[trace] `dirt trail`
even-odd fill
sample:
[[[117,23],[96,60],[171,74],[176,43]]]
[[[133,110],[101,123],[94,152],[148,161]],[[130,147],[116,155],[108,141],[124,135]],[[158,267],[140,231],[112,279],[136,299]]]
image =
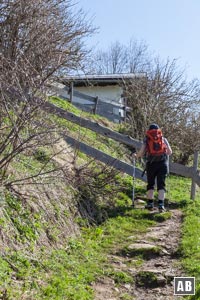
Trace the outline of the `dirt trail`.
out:
[[[175,276],[182,276],[180,267],[178,266],[177,251],[178,245],[180,238],[180,231],[182,216],[181,210],[171,210],[172,216],[170,219],[158,223],[149,229],[148,232],[142,235],[135,242],[135,237],[129,237],[130,242],[127,254],[119,254],[120,252],[113,253],[109,258],[110,263],[116,271],[123,271],[134,277],[134,283],[131,283],[118,285],[110,278],[102,278],[92,286],[95,293],[95,300],[120,300],[124,299],[149,300],[181,300],[181,296],[174,296],[174,292],[173,281]],[[146,259],[140,267],[136,266],[135,254],[140,252],[141,250]]]

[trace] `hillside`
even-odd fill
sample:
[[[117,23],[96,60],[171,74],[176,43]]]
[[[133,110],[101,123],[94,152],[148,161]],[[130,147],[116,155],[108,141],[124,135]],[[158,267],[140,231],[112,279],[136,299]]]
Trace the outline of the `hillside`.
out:
[[[0,219],[1,229],[0,241],[1,247],[0,270],[0,299],[23,299],[27,300],[48,299],[67,300],[138,299],[171,299],[173,288],[172,282],[174,275],[195,276],[197,285],[196,294],[192,299],[197,299],[200,292],[199,282],[200,268],[198,263],[199,257],[199,218],[200,212],[199,197],[192,203],[189,198],[190,180],[170,175],[168,182],[168,197],[174,205],[168,207],[169,211],[161,215],[156,212],[152,214],[145,210],[143,201],[134,210],[131,206],[132,186],[132,177],[124,174],[89,157],[68,145],[62,136],[67,134],[92,146],[106,153],[130,163],[130,150],[121,144],[70,122],[49,114],[47,119],[49,127],[53,128],[52,135],[46,138],[52,140],[43,147],[28,149],[16,157],[9,166],[7,180],[8,184],[1,185],[1,215]],[[63,100],[56,98],[51,98],[53,103],[82,117],[91,119],[116,131],[122,131],[124,126],[114,124],[102,118],[84,113]],[[145,183],[136,180],[135,184],[136,194],[145,196]],[[145,250],[144,244],[153,246]],[[159,265],[162,271],[156,273],[155,268],[159,269]],[[40,117],[46,114],[42,111]],[[140,244],[137,249],[135,244]],[[146,281],[153,283],[148,285]]]

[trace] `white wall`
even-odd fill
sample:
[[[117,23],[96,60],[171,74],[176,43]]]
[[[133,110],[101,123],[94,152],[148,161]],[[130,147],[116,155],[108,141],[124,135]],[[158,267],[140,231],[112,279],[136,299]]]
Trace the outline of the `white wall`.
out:
[[[123,93],[123,89],[121,87],[117,86],[113,86],[109,85],[111,86],[106,86],[98,87],[100,86],[82,87],[75,87],[74,89],[78,91],[89,95],[94,97],[98,96],[98,98],[106,102],[112,103],[113,102],[118,104],[122,103],[121,94]],[[79,99],[80,102],[81,104],[83,100]],[[78,99],[76,99],[77,100],[78,102]]]
[[[107,117],[115,121],[115,122],[119,122],[120,118],[121,117],[119,116],[124,117],[124,110],[119,107],[112,107],[112,105],[118,104],[124,106],[123,99],[121,96],[123,92],[123,89],[119,86],[115,85],[112,85],[108,86],[104,86],[74,87],[74,90],[89,96],[96,97],[98,96],[99,102],[98,101],[99,104],[96,112]],[[70,95],[68,94],[68,90],[65,85],[55,83],[51,85],[52,89],[53,92],[59,96],[69,99]],[[83,99],[81,97],[73,95],[73,99],[72,103],[79,105],[94,105],[94,101]],[[120,117],[117,119],[114,117],[116,116]],[[106,103],[103,106],[102,103]]]

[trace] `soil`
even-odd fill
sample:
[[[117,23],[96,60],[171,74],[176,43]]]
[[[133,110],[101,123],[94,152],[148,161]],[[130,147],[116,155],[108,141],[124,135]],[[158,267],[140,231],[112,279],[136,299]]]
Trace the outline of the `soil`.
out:
[[[140,236],[135,243],[135,237],[129,237],[130,243],[128,247],[129,251],[126,255],[124,253],[120,254],[119,248],[111,254],[108,258],[110,264],[111,264],[115,271],[122,271],[127,273],[133,277],[133,283],[121,284],[117,284],[112,278],[108,277],[101,278],[92,285],[95,293],[95,300],[128,300],[132,299],[143,300],[180,300],[184,298],[174,295],[174,277],[180,277],[184,275],[180,267],[180,263],[177,252],[180,239],[182,218],[182,212],[177,209],[171,210],[172,217],[151,227],[147,232]],[[135,254],[139,250],[143,251],[145,259],[143,263],[139,266],[136,265],[136,258]]]

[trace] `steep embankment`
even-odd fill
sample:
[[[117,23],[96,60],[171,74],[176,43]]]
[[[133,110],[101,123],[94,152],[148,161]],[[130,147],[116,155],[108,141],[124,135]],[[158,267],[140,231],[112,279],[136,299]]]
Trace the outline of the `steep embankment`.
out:
[[[5,182],[16,182],[11,185],[2,185],[1,190],[0,243],[1,247],[0,268],[0,299],[8,300],[39,300],[44,299],[69,300],[116,299],[122,300],[137,299],[170,299],[173,290],[172,281],[174,275],[182,274],[180,270],[180,259],[177,255],[180,241],[182,210],[172,210],[163,214],[151,213],[141,207],[133,209],[131,205],[132,187],[132,178],[98,162],[71,148],[60,136],[65,133],[82,140],[95,147],[118,158],[122,158],[128,161],[129,151],[117,142],[111,141],[79,126],[49,114],[49,126],[57,124],[54,131],[54,139],[57,143],[51,143],[47,146],[25,151],[14,159],[8,170],[8,176]],[[184,198],[188,204],[190,181],[173,177],[170,184],[171,195],[179,206]],[[54,99],[57,105],[82,115],[84,114],[60,99]],[[145,184],[137,180],[134,192],[145,194]],[[98,121],[117,130],[116,126],[101,118]],[[197,248],[194,244],[192,252],[196,253]],[[198,255],[194,254],[195,260],[198,261]],[[200,271],[196,267],[195,274]],[[191,275],[193,270],[188,268]],[[194,242],[191,238],[190,245]],[[187,266],[192,266],[190,261]]]
[[[52,278],[56,277],[52,266],[44,260],[51,260],[54,251],[64,251],[71,239],[80,235],[80,226],[94,224],[106,218],[100,207],[103,203],[101,194],[104,190],[106,202],[110,193],[105,190],[110,189],[114,182],[115,172],[79,153],[78,149],[72,149],[61,137],[62,133],[67,133],[99,148],[108,153],[111,148],[115,155],[122,155],[123,147],[117,143],[108,141],[103,138],[99,138],[95,133],[49,114],[48,126],[52,129],[53,139],[56,143],[48,141],[44,147],[28,148],[14,158],[10,164],[3,185],[1,186],[0,235],[1,254],[0,267],[1,271],[0,276],[0,298],[5,299],[40,299],[47,293],[42,291],[52,285],[47,278],[37,280],[34,276],[42,276],[46,264],[47,273],[52,274]],[[83,116],[82,112],[69,105],[64,101],[56,99],[57,103]],[[101,118],[101,122],[109,124],[106,120]],[[42,117],[42,111],[39,117]]]

